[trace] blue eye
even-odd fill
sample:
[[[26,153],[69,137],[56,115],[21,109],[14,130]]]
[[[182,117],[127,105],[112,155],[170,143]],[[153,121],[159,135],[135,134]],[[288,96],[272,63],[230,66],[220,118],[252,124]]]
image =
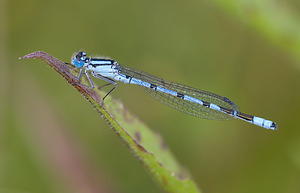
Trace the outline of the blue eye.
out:
[[[74,62],[75,67],[80,68],[82,68],[84,64],[84,62],[82,60],[74,59],[73,64]]]

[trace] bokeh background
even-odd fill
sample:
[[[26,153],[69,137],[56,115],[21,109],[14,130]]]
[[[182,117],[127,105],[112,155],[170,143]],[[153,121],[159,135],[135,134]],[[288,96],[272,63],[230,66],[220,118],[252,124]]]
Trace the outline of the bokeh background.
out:
[[[93,56],[110,56],[121,64],[142,70],[160,77],[226,96],[238,104],[242,112],[266,118],[277,122],[279,129],[276,133],[239,120],[231,121],[216,121],[200,119],[183,114],[156,101],[149,96],[140,87],[122,84],[111,94],[116,98],[122,100],[127,108],[163,137],[175,156],[191,175],[202,191],[211,193],[254,192],[293,193],[300,192],[300,129],[299,125],[300,71],[300,5],[299,1],[245,0],[241,1],[195,0],[182,1],[154,0],[150,1],[94,0],[81,1],[61,0],[0,0],[0,54],[1,58],[0,79],[0,193],[42,193],[72,192],[83,193],[106,192],[139,193],[162,192],[128,149],[83,97],[52,70],[39,60],[18,60],[19,57],[34,51],[42,50],[68,63],[73,53],[82,50]],[[99,86],[103,82],[93,79]]]

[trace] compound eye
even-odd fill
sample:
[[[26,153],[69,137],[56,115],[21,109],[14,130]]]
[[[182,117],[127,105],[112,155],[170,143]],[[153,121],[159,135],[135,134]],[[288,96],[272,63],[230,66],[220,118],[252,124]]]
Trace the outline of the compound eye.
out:
[[[75,65],[75,67],[79,68],[83,67],[85,59],[86,59],[86,53],[82,51],[78,52],[74,58],[73,58],[71,63],[74,65]]]
[[[75,57],[76,57],[76,59],[80,60],[81,56],[82,56],[82,52],[78,52]]]
[[[79,60],[85,60],[86,58],[86,53],[82,51],[81,51],[76,54],[76,58]]]
[[[82,68],[84,64],[84,62],[82,60],[74,59],[72,62],[73,65],[74,63],[75,67],[80,68]]]

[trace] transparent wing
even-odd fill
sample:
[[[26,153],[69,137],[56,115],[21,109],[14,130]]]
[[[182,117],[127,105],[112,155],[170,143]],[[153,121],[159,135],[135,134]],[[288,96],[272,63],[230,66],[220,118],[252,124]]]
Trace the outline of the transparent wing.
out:
[[[232,110],[240,111],[237,105],[227,98],[205,91],[181,84],[170,81],[165,80],[151,75],[142,71],[120,65],[120,72],[125,75],[141,80],[145,82],[171,90],[206,102],[212,103],[219,106]],[[151,89],[152,88],[143,87],[148,94],[156,99],[161,102],[169,106],[187,114],[202,118],[208,119],[227,120],[233,119],[235,118],[219,111],[211,109],[202,105],[187,101],[175,96],[171,95]]]

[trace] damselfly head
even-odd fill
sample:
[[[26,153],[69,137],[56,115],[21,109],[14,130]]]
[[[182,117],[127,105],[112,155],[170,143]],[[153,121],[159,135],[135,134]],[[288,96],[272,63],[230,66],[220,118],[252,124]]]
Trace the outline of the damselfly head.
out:
[[[82,51],[78,52],[72,59],[71,64],[75,65],[75,67],[80,68],[82,68],[85,62],[86,57],[86,53]]]

